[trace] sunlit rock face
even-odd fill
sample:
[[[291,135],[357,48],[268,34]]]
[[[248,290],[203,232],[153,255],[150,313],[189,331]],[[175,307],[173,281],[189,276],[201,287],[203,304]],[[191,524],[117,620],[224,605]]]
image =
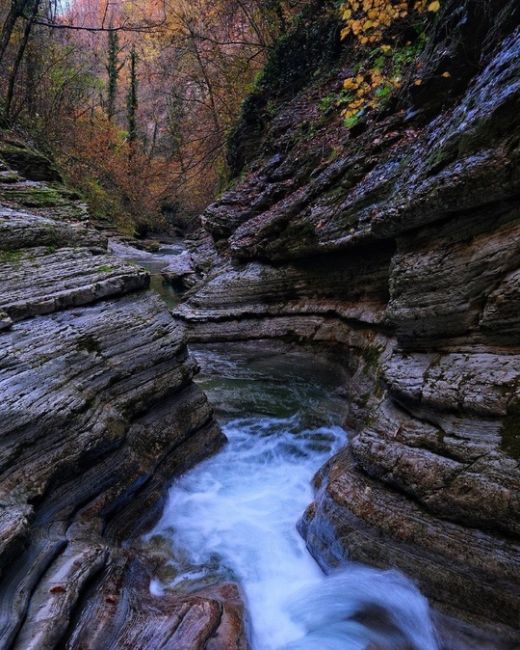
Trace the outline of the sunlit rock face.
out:
[[[318,103],[328,93],[337,92],[348,71],[348,53],[314,78],[294,96],[289,92],[276,95],[277,111],[250,135],[256,139],[256,156],[236,186],[205,212],[192,244],[204,280],[176,311],[194,341],[278,338],[333,344],[349,372],[347,424],[356,432],[348,448],[331,460],[316,477],[316,498],[300,524],[311,550],[324,566],[335,565],[347,557],[379,566],[398,566],[414,578],[440,608],[486,628],[487,642],[459,641],[445,647],[516,647],[520,639],[518,612],[520,573],[520,193],[520,44],[518,3],[469,1],[449,4],[422,57],[425,84],[404,91],[393,110],[349,134],[334,115],[325,122]]]
[[[183,327],[173,321],[164,303],[148,290],[149,274],[108,254],[106,238],[92,227],[86,210],[77,197],[61,185],[50,162],[18,141],[0,145],[0,155],[6,159],[0,168],[0,647],[24,650],[60,648],[165,648],[209,648],[215,637],[239,649],[246,646],[240,597],[235,584],[183,597],[154,598],[149,592],[150,562],[131,542],[160,515],[165,491],[172,477],[219,449],[224,439],[204,394],[191,382],[197,366],[187,354]]]

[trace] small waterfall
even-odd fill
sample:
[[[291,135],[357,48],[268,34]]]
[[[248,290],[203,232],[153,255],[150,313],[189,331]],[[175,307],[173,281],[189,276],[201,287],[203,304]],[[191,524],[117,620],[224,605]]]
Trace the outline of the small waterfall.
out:
[[[268,367],[244,373],[238,361],[234,370],[227,359],[225,376],[206,378],[209,383],[203,388],[231,397],[233,414],[238,408],[249,415],[225,421],[223,428],[230,442],[218,455],[202,463],[174,483],[162,518],[152,534],[171,539],[173,579],[167,584],[154,583],[153,589],[191,589],[222,580],[233,580],[241,583],[250,616],[253,650],[438,650],[427,602],[411,581],[397,571],[381,571],[353,564],[336,574],[325,576],[308,552],[296,529],[296,522],[312,498],[311,480],[318,468],[346,443],[346,432],[337,424],[342,418],[331,387],[321,384],[315,373],[305,376],[296,367],[285,382],[273,385]],[[269,403],[278,416],[257,412],[269,410]]]

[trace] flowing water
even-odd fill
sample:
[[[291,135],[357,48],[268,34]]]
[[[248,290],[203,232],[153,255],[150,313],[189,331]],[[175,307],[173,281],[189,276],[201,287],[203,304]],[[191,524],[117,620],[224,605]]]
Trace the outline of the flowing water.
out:
[[[323,463],[346,443],[347,434],[340,425],[344,418],[344,401],[337,392],[341,384],[339,369],[309,353],[266,350],[256,344],[252,347],[229,346],[193,350],[203,369],[198,381],[217,407],[219,418],[229,441],[220,453],[197,466],[174,482],[162,517],[149,539],[167,541],[171,552],[168,577],[152,581],[151,590],[158,595],[166,590],[192,590],[217,582],[233,580],[241,584],[249,614],[253,650],[437,650],[427,602],[411,581],[397,571],[382,571],[352,564],[326,577],[308,552],[295,526],[312,497],[311,478]]]
[[[163,300],[170,309],[174,308],[179,302],[179,295],[169,282],[163,278],[161,272],[168,267],[169,263],[186,253],[185,248],[181,243],[174,243],[167,245],[161,245],[157,252],[154,253],[140,250],[116,240],[109,241],[109,249],[113,254],[122,259],[135,265],[145,269],[150,272],[150,288],[160,295]]]

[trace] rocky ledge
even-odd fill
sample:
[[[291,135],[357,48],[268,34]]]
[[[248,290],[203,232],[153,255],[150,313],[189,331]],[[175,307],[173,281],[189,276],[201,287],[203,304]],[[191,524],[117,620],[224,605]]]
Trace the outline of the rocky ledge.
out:
[[[443,3],[420,59],[421,85],[410,82],[387,112],[349,131],[341,124],[337,110],[323,114],[323,97],[338,92],[344,79],[352,74],[352,50],[337,44],[338,26],[319,2],[307,23],[281,46],[285,58],[311,56],[301,64],[306,76],[280,87],[268,66],[261,85],[245,106],[243,119],[232,142],[232,162],[242,175],[236,186],[206,211],[190,245],[204,281],[175,312],[187,324],[192,341],[280,338],[331,345],[349,372],[348,386],[350,444],[316,476],[316,498],[299,524],[312,553],[324,567],[336,566],[348,557],[378,566],[397,566],[413,577],[439,610],[462,621],[455,636],[444,633],[444,648],[517,648],[520,641],[520,46],[518,3],[469,0]],[[312,22],[312,44],[304,41]],[[282,67],[284,58],[275,53],[273,60]]]
[[[161,510],[165,490],[172,477],[218,449],[224,440],[204,394],[191,382],[196,369],[187,352],[183,327],[176,323],[156,295],[148,291],[149,275],[107,253],[106,238],[94,229],[79,199],[63,187],[52,164],[15,138],[1,142],[0,205],[0,385],[0,647],[24,650],[132,648],[218,649],[246,647],[239,594],[234,584],[199,593],[154,598],[148,591],[153,562],[132,541],[151,525]]]

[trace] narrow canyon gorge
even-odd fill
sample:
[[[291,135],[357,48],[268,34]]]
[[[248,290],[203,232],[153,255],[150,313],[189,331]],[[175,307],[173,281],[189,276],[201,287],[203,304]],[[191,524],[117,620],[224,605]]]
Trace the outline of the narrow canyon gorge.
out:
[[[168,535],[188,553],[196,534],[212,549],[206,524],[214,515],[213,477],[224,485],[240,476],[240,491],[258,468],[236,455],[238,447],[257,459],[285,454],[274,484],[281,495],[293,453],[304,457],[309,494],[297,483],[288,492],[298,555],[309,551],[309,579],[325,573],[342,586],[337,572],[354,562],[360,581],[394,568],[406,575],[430,604],[436,640],[380,642],[351,647],[382,650],[519,650],[520,630],[520,5],[514,0],[447,2],[418,57],[421,79],[404,78],[401,91],[376,119],[345,130],[343,118],[322,99],[340,93],[345,79],[356,75],[351,50],[340,43],[340,20],[311,2],[288,34],[272,50],[261,80],[246,100],[227,149],[234,184],[192,222],[168,271],[149,274],[112,232],[98,222],[50,159],[13,131],[0,132],[0,648],[21,650],[84,649],[244,650],[270,647],[252,641],[249,604],[262,609],[239,580],[252,551],[237,557],[234,573],[190,588],[149,588],[172,562],[166,547],[154,548],[153,532]],[[279,435],[271,448],[261,436],[252,448],[242,435]],[[168,305],[154,289],[158,283],[176,298]],[[271,646],[325,650],[324,642],[290,646]],[[284,434],[295,429],[295,447],[287,451]],[[228,552],[217,538],[214,555]],[[309,431],[318,450],[311,460]],[[258,547],[269,544],[256,529]],[[269,393],[270,377],[278,388]]]

